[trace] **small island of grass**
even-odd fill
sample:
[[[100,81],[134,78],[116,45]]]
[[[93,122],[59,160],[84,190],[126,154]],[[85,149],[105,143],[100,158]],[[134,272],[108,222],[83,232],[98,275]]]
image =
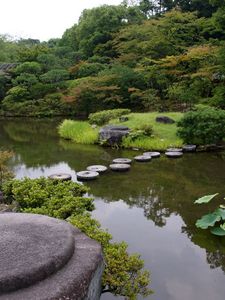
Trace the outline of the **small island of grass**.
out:
[[[177,129],[176,122],[180,120],[184,114],[177,112],[160,113],[154,112],[149,112],[147,113],[131,113],[127,115],[128,120],[124,122],[120,122],[119,118],[109,120],[108,124],[123,125],[129,127],[133,133],[134,132],[145,126],[152,126],[152,134],[148,136],[148,135],[141,134],[135,138],[132,137],[132,135],[124,138],[122,142],[121,147],[126,148],[137,148],[149,150],[164,150],[170,147],[178,147],[182,146],[182,140],[176,135]],[[91,125],[88,121],[81,121],[65,120],[59,127],[59,134],[62,138],[69,139],[77,143],[84,144],[98,144],[98,133],[101,126],[95,126]],[[174,120],[175,122],[174,124],[165,124],[156,122],[156,117],[164,115]]]

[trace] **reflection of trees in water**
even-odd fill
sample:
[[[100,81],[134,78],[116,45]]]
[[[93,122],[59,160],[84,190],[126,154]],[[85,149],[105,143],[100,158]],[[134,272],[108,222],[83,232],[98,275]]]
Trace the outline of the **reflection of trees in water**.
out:
[[[187,234],[188,238],[195,244],[206,250],[206,260],[212,269],[219,268],[225,273],[225,241],[224,237],[218,237],[213,235],[207,230],[197,229],[192,221],[192,224],[188,226],[183,226],[182,228],[182,232],[186,234]]]
[[[207,257],[207,261],[210,266],[210,268],[214,269],[220,267],[223,271],[225,274],[225,253],[221,253],[221,252],[222,251],[218,250],[214,252],[210,252],[206,251]]]

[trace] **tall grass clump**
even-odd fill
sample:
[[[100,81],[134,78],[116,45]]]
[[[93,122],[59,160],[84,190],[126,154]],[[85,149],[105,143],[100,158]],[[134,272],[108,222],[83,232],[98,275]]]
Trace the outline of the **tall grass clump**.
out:
[[[91,127],[91,125],[84,121],[64,120],[60,125],[58,129],[58,130],[60,136],[61,137],[65,139],[69,139],[77,143],[82,144],[93,144],[97,143],[98,139],[98,130],[96,127],[95,129]]]

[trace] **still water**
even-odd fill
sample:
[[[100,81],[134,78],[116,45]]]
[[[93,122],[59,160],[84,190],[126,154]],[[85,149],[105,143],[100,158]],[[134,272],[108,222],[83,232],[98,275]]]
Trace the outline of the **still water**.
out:
[[[211,205],[203,206],[193,205],[193,201],[203,195],[219,192],[222,200],[225,195],[225,153],[202,153],[200,154],[187,154],[181,159],[173,160],[163,157],[155,159],[148,163],[133,163],[131,170],[127,173],[117,173],[109,172],[103,175],[95,181],[87,183],[90,188],[90,193],[95,199],[96,210],[93,212],[93,216],[98,219],[104,228],[108,228],[116,241],[124,240],[128,243],[130,252],[138,252],[145,261],[145,267],[151,271],[151,287],[155,292],[147,299],[158,300],[225,300],[225,238],[215,237],[202,230],[196,229],[194,224],[197,218],[211,209],[214,209],[219,202],[215,201]],[[56,128],[60,121],[54,120],[0,120],[0,148],[13,150],[15,154],[11,164],[17,178],[47,176],[56,172],[70,172],[76,181],[76,172],[83,170],[90,164],[101,164],[108,165],[115,157],[133,157],[140,152],[116,150],[94,146],[81,146],[58,138]],[[111,294],[105,294],[101,300],[107,300],[116,299]]]

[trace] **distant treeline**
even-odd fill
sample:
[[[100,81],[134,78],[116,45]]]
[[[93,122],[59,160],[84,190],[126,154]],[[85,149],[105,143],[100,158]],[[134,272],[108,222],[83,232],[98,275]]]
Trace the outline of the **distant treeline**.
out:
[[[105,109],[122,108],[128,108],[134,111],[173,110],[187,110],[196,104],[209,105],[225,109],[225,0],[169,0],[153,1],[143,0],[141,1],[123,1],[119,6],[105,5],[83,11],[77,24],[66,30],[61,39],[51,39],[47,42],[31,39],[12,40],[4,35],[0,35],[0,63],[19,63],[16,67],[9,71],[0,73],[0,114],[5,115],[31,115],[40,116],[63,115],[80,115],[87,116],[89,113]]]

